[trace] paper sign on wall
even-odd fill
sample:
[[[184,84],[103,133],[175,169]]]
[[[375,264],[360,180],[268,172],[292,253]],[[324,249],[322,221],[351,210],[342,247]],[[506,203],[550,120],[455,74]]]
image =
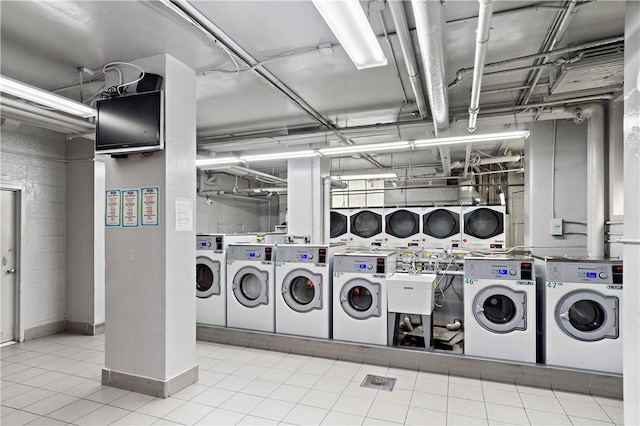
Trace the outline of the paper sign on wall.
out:
[[[121,226],[121,190],[106,190],[105,217],[105,226],[114,226],[118,227]]]
[[[158,211],[158,203],[159,187],[148,187],[146,188],[141,188],[142,213],[141,224],[143,226],[159,226]]]
[[[191,199],[175,199],[175,231],[193,231],[193,205]]]
[[[139,189],[129,189],[125,190],[122,190],[122,227],[137,227],[139,223],[138,221],[139,209]]]

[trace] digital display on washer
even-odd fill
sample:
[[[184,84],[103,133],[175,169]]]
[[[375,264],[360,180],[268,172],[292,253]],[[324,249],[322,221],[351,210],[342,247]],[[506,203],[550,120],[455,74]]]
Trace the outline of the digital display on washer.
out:
[[[597,276],[596,272],[588,272],[585,274],[586,278],[596,278]]]
[[[255,258],[257,255],[257,253],[255,252],[249,252],[249,257],[251,258]]]
[[[367,265],[365,262],[364,264],[362,263],[360,264],[359,265],[359,269],[367,269]]]
[[[501,275],[506,275],[508,274],[508,270],[506,269],[498,269],[498,274]]]
[[[205,241],[201,242],[200,241],[200,246],[203,247],[207,247],[207,242],[203,242]]]
[[[304,253],[300,255],[300,259],[304,260],[308,259],[308,254]]]

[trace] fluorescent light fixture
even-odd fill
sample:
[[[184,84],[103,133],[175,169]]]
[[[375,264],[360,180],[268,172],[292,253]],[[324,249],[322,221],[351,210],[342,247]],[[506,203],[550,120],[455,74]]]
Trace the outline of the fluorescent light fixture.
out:
[[[527,129],[521,131],[503,132],[499,133],[481,134],[475,134],[460,136],[417,140],[413,142],[416,147],[427,146],[449,145],[480,142],[485,142],[523,138],[527,138],[530,133]]]
[[[77,116],[88,118],[96,115],[95,109],[76,101],[55,94],[39,88],[25,84],[15,80],[0,75],[0,91],[12,95],[16,97],[21,98]]]
[[[318,156],[320,156],[320,152],[313,150],[307,150],[303,151],[286,152],[259,155],[245,156],[239,157],[244,161],[248,162],[255,161],[282,160],[286,159],[303,158]]]
[[[387,60],[368,20],[358,0],[312,0],[316,8],[332,31],[355,65],[359,69],[363,69],[387,65]]]
[[[331,176],[332,180],[333,179],[344,181],[351,180],[362,180],[385,179],[395,179],[398,177],[396,173],[378,173],[376,174],[371,174],[351,175],[335,176]]]
[[[412,143],[405,141],[399,141],[397,142],[381,143],[373,144],[353,145],[330,148],[324,148],[317,150],[323,155],[345,154],[350,153],[358,153],[360,152],[365,153],[388,150],[393,150],[405,148],[409,148]]]
[[[222,165],[243,162],[243,160],[238,157],[225,157],[221,158],[216,158],[196,159],[196,167],[200,168],[210,166]]]
[[[505,195],[504,192],[501,191],[499,194],[500,202],[500,203],[503,207],[506,203]]]

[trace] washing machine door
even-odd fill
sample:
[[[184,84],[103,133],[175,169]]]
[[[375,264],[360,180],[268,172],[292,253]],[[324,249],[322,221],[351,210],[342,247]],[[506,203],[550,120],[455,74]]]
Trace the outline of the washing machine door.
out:
[[[459,220],[459,216],[457,213],[444,209],[438,209],[423,215],[423,229],[424,233],[435,238],[442,239],[450,237],[460,232]]]
[[[342,308],[346,314],[355,319],[364,320],[373,317],[381,317],[381,285],[378,283],[372,283],[366,279],[357,278],[349,281],[343,285],[340,291],[340,301]]]
[[[526,321],[526,306],[527,298],[525,292],[515,291],[507,287],[499,285],[487,287],[477,293],[473,301],[472,311],[476,320],[482,327],[491,332],[504,334],[517,330],[526,330],[527,326]]]
[[[407,210],[398,210],[394,212],[386,215],[386,232],[391,235],[398,238],[407,238],[419,233],[419,215]]]
[[[361,238],[370,238],[382,232],[382,216],[369,210],[362,210],[351,216],[351,232]]]
[[[464,219],[464,230],[466,234],[481,239],[488,239],[504,232],[504,222],[502,213],[489,208],[479,208],[469,213],[465,214]]]
[[[330,214],[330,238],[337,238],[347,233],[347,217],[344,215],[337,212],[332,211]]]
[[[619,336],[619,299],[614,296],[606,296],[592,290],[578,290],[567,294],[559,300],[555,310],[555,321],[563,332],[573,338],[583,341],[597,341],[607,338],[614,339]]]
[[[269,303],[268,298],[268,282],[269,276],[267,271],[264,271],[252,266],[247,266],[239,270],[235,275],[232,282],[232,291],[237,301],[245,307],[255,307],[261,305],[266,305]]]
[[[221,269],[220,262],[211,259],[205,256],[198,256],[196,259],[196,294],[198,298],[207,298],[216,295],[220,295],[220,267]]]
[[[285,277],[282,283],[281,293],[286,304],[294,311],[304,313],[315,309],[322,310],[322,289],[324,285],[321,274],[314,274],[307,270],[303,269],[297,269],[288,273]]]

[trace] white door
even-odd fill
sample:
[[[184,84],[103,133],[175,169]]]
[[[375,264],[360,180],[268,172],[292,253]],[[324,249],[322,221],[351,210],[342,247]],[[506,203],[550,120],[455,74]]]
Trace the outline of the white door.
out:
[[[0,190],[1,197],[0,202],[1,229],[0,230],[0,245],[1,267],[0,271],[1,287],[1,335],[0,343],[14,340],[15,318],[16,270],[16,237],[17,221],[16,223],[17,192],[6,190]]]

